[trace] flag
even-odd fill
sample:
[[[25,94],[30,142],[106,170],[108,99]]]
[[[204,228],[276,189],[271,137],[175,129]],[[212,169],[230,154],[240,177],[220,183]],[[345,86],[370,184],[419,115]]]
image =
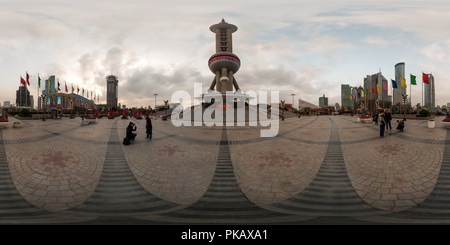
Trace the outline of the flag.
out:
[[[29,75],[26,71],[26,81],[28,85],[29,86],[30,86],[29,77]]]
[[[72,95],[74,92],[74,88],[72,84]]]
[[[377,83],[377,92],[380,93],[381,92],[380,87]]]
[[[358,98],[361,98],[361,91],[358,91]]]
[[[398,88],[397,85],[396,81],[395,81],[391,79],[392,83],[392,87],[394,88]]]
[[[67,94],[68,92],[68,90],[67,85],[65,80],[65,90]]]
[[[49,76],[48,81],[48,93],[51,93],[51,81]]]
[[[361,93],[361,97],[364,97],[364,91],[362,89]]]
[[[428,74],[423,73],[423,83],[429,84],[428,75]]]
[[[375,89],[372,87],[371,86],[372,93],[375,94]]]
[[[417,85],[416,80],[416,76],[415,76],[411,74],[410,73],[411,81],[411,85]]]
[[[402,87],[406,88],[407,87],[406,83],[406,79],[402,78],[401,79],[401,87]]]
[[[387,82],[383,82],[383,87],[385,88],[382,88],[386,91],[388,91],[388,86]]]
[[[41,80],[39,74],[38,75],[38,88],[40,88],[40,82]]]
[[[366,89],[366,95],[368,95],[369,94],[368,89],[367,87]]]
[[[79,92],[79,87],[77,87],[77,95]]]
[[[21,81],[21,85],[22,83],[25,87],[26,85],[26,84],[25,80],[21,77],[20,76]]]
[[[351,94],[350,96],[350,100],[353,100],[353,96]]]

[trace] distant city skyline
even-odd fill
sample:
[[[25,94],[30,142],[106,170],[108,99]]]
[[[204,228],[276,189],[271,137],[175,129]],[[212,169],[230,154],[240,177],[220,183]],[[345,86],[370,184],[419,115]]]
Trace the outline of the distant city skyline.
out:
[[[64,85],[82,87],[99,95],[99,103],[106,104],[107,87],[105,81],[106,76],[113,74],[120,78],[118,103],[132,107],[154,105],[154,94],[158,94],[157,104],[170,99],[173,92],[183,90],[192,93],[194,83],[201,82],[206,93],[211,83],[211,72],[208,66],[208,60],[215,49],[215,35],[208,29],[212,24],[220,22],[222,18],[238,27],[239,31],[233,34],[233,53],[239,54],[241,65],[237,78],[241,91],[280,91],[280,100],[295,101],[302,100],[317,104],[317,98],[325,94],[330,105],[341,104],[341,83],[356,86],[362,85],[367,74],[375,74],[380,71],[389,82],[396,77],[394,65],[405,62],[405,75],[408,82],[407,93],[412,93],[412,104],[422,103],[422,72],[434,75],[436,104],[441,106],[450,102],[450,75],[447,71],[450,66],[450,34],[447,30],[450,23],[450,2],[442,0],[420,1],[410,1],[402,0],[369,2],[352,0],[336,1],[313,1],[283,0],[279,1],[255,0],[223,3],[201,0],[194,3],[178,1],[94,1],[19,0],[0,4],[0,65],[2,69],[0,73],[0,101],[15,102],[15,96],[20,84],[20,77],[30,73],[30,93],[36,100],[44,88],[43,81],[53,74]],[[417,75],[417,84],[410,88],[409,74]],[[37,87],[38,74],[41,79],[41,89]]]

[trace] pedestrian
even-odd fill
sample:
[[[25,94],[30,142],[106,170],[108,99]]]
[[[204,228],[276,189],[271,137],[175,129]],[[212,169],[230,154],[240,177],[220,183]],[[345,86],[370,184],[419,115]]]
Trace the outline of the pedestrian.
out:
[[[145,137],[149,140],[152,139],[152,123],[150,118],[147,113],[145,116],[146,122],[146,129],[147,137]]]
[[[126,137],[129,138],[130,141],[133,142],[137,134],[138,133],[133,133],[134,130],[135,132],[137,128],[136,125],[132,122],[130,122],[126,130]]]
[[[403,132],[404,126],[404,121],[402,120],[398,121],[400,120],[397,120],[398,124],[397,129],[401,131],[399,132]]]
[[[379,117],[379,115],[377,111],[374,115],[375,126],[376,125],[378,125]]]
[[[392,131],[391,121],[392,119],[392,115],[389,110],[386,110],[385,116],[386,122],[386,130],[390,129],[388,130]],[[390,132],[389,134],[391,134]]]
[[[8,112],[5,112],[5,118],[8,119]]]
[[[381,112],[378,116],[378,122],[380,126],[380,137],[384,137],[385,128],[386,126],[386,122],[385,115]]]

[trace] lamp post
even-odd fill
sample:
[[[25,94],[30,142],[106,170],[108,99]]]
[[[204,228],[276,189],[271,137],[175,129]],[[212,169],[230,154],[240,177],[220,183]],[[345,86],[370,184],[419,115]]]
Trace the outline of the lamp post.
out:
[[[156,118],[156,98],[158,94],[156,93],[154,94],[155,98],[155,104],[154,108],[155,112],[155,120]]]
[[[292,110],[294,110],[294,96],[297,94],[291,94],[292,98]]]
[[[285,100],[281,100],[282,115],[282,121],[284,121],[284,114]]]
[[[405,94],[402,94],[404,107],[404,121],[406,121],[406,108],[407,96],[409,95]]]
[[[165,108],[165,115],[164,120],[167,120],[167,114],[168,104],[168,100],[164,100],[165,105],[164,110]]]
[[[41,95],[42,99],[42,106],[43,112],[42,121],[45,121],[45,110],[44,112],[45,106],[45,95],[43,95],[45,94]]]

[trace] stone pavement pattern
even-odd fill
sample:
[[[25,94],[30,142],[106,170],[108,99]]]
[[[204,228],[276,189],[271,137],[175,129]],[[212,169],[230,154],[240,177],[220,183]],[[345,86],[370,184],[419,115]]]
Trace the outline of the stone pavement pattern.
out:
[[[425,120],[407,120],[404,133],[397,132],[394,120],[392,134],[386,133],[384,138],[379,138],[379,126],[357,122],[354,116],[313,116],[289,119],[280,122],[279,134],[273,138],[260,138],[261,126],[174,127],[170,121],[153,120],[153,139],[145,140],[145,120],[99,118],[98,123],[81,126],[80,119],[40,120],[26,121],[23,128],[8,127],[0,131],[0,224],[70,223],[85,224],[96,223],[201,224],[305,224],[341,218],[357,223],[450,223],[450,170],[450,133],[436,120],[436,128],[429,129]],[[137,138],[135,144],[124,146],[125,128],[131,120],[137,124]]]

